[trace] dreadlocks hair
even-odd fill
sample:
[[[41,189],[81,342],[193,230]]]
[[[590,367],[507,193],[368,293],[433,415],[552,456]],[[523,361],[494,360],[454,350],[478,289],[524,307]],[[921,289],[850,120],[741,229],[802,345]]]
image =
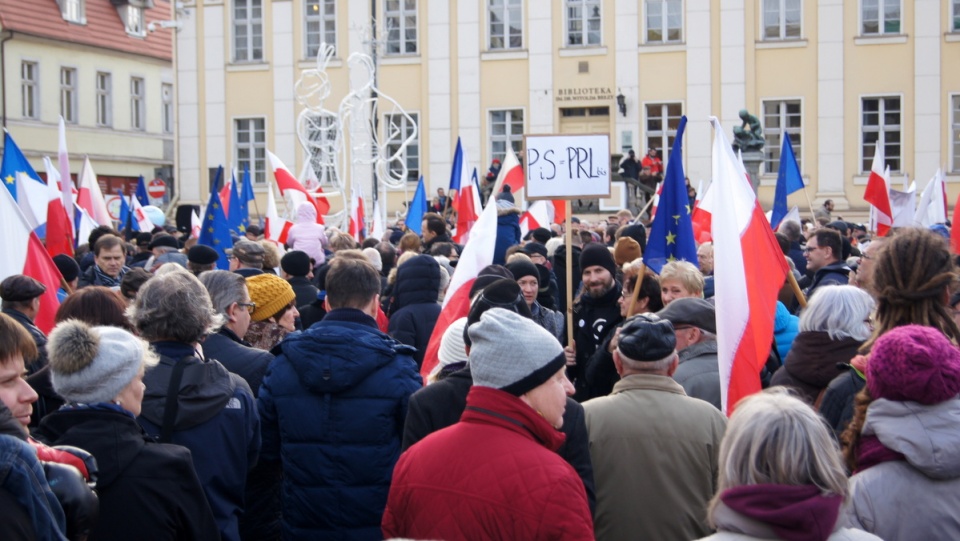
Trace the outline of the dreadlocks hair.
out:
[[[867,387],[864,387],[861,391],[856,394],[854,398],[854,412],[851,420],[840,437],[844,462],[848,470],[851,475],[858,470],[859,462],[859,456],[862,433],[862,430],[866,420],[867,410],[873,399]]]
[[[939,330],[956,344],[960,344],[960,329],[954,321],[946,303],[950,288],[956,283],[958,274],[945,239],[925,229],[915,228],[903,228],[878,251],[873,277],[877,300],[873,334],[860,348],[861,353],[868,353],[877,338],[896,327],[911,324],[929,326]]]

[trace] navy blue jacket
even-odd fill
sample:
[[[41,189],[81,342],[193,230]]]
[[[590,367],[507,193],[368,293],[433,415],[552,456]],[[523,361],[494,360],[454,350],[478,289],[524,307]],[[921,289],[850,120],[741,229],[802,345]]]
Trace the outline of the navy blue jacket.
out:
[[[263,428],[263,460],[283,462],[282,498],[284,539],[382,539],[380,526],[394,467],[400,453],[401,437],[410,395],[423,385],[411,356],[412,350],[379,331],[375,320],[358,309],[343,308],[333,310],[307,331],[289,336],[279,345],[282,351],[268,369],[258,399]]]
[[[515,207],[508,209],[498,209],[497,230],[494,255],[493,260],[493,264],[504,265],[506,251],[512,246],[520,244],[522,237],[520,226],[520,210]]]
[[[239,518],[244,508],[244,491],[248,470],[256,465],[260,446],[260,423],[254,399],[247,383],[239,376],[230,373],[217,361],[199,359],[190,345],[172,342],[153,342],[152,346],[162,357],[159,364],[147,372],[143,379],[146,389],[138,422],[149,435],[156,437],[160,435],[173,367],[178,362],[187,362],[177,395],[178,409],[170,442],[186,447],[191,451],[195,470],[206,495],[223,540],[239,540]]]
[[[394,290],[388,313],[389,320],[388,331],[392,337],[403,344],[417,348],[413,356],[418,368],[422,365],[424,354],[442,307],[438,302],[440,279],[439,263],[430,255],[419,255],[409,260],[398,268]]]

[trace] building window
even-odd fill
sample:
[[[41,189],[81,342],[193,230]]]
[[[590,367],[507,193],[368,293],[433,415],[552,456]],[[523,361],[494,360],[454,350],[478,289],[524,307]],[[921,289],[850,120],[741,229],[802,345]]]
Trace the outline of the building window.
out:
[[[863,35],[899,34],[901,30],[901,0],[861,0],[861,31]]]
[[[792,147],[798,163],[801,163],[801,154],[802,144],[801,135],[802,117],[800,100],[774,100],[762,102],[763,115],[763,131],[765,140],[764,155],[765,174],[776,174],[779,170],[779,163],[783,132],[789,134]]]
[[[135,130],[145,130],[145,110],[144,87],[144,78],[132,77],[130,83],[131,128]]]
[[[861,151],[861,171],[866,172],[870,171],[877,144],[883,145],[885,164],[893,171],[901,171],[901,97],[871,97],[862,99],[861,128],[862,132]]]
[[[254,62],[263,60],[263,35],[262,0],[234,0],[233,21],[234,37],[233,58],[234,62]]]
[[[645,105],[646,117],[646,149],[655,149],[665,165],[668,161],[669,154],[676,136],[682,114],[682,103],[663,103],[661,104],[649,104]]]
[[[522,48],[523,44],[522,27],[522,14],[523,10],[521,0],[488,0],[489,48],[490,50]]]
[[[98,72],[96,78],[97,119],[97,126],[112,126],[112,84],[110,73]]]
[[[306,131],[309,143],[308,151],[310,163],[319,183],[328,185],[334,183],[336,179],[336,172],[333,164],[337,161],[336,149],[337,129],[336,117],[329,114],[324,115],[310,115],[306,117]],[[308,191],[311,186],[307,186]]]
[[[490,112],[490,127],[491,159],[499,159],[502,163],[509,147],[519,155],[522,150],[524,126],[523,110],[518,109],[498,110]]]
[[[956,32],[960,32],[960,0],[952,0],[952,23],[951,27],[952,31]]]
[[[77,70],[73,68],[66,68],[62,67],[60,71],[60,113],[66,123],[77,123]]]
[[[384,13],[386,37],[386,54],[417,54],[417,11],[416,0],[385,0]]]
[[[335,0],[305,0],[305,18],[306,58],[316,58],[322,42],[336,49],[336,21]],[[414,34],[416,26],[414,23]]]
[[[39,71],[38,64],[34,62],[22,62],[21,69],[22,116],[25,118],[35,119],[39,119]]]
[[[952,127],[951,131],[952,147],[952,172],[960,172],[960,95],[954,95],[951,99]]]
[[[84,4],[83,0],[60,0],[62,18],[69,22],[81,24],[85,24],[84,13]]]
[[[128,5],[124,8],[126,13],[124,19],[126,32],[131,35],[140,36],[145,36],[144,13],[144,9],[141,7],[136,7],[132,5]]]
[[[417,182],[420,175],[419,135],[417,128],[419,123],[418,114],[409,112],[409,116],[402,114],[389,114],[385,116],[385,137],[387,141],[386,150],[387,156],[391,156],[398,151],[401,144],[409,137],[417,133],[416,137],[406,146],[403,156],[407,169],[407,182]],[[391,161],[391,175],[397,179],[401,174],[401,165]]]
[[[173,85],[164,83],[161,88],[162,106],[162,129],[164,133],[173,133],[174,129],[174,117],[173,94]]]
[[[682,41],[682,13],[683,9],[682,0],[645,0],[646,24],[646,43],[673,43]]]
[[[264,118],[247,118],[245,119],[235,119],[235,132],[234,136],[235,152],[237,159],[237,170],[242,172],[246,166],[250,169],[254,183],[263,185],[266,181],[265,167],[266,149],[265,122]]]
[[[568,46],[588,46],[601,44],[601,13],[600,0],[566,0],[567,26],[567,38],[566,42]]]
[[[802,4],[801,0],[763,0],[763,40],[799,39],[801,35],[801,20]]]

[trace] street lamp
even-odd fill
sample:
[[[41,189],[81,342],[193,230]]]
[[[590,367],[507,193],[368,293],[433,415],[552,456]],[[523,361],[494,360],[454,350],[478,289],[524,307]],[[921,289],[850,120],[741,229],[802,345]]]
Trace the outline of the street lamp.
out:
[[[626,117],[627,113],[625,97],[618,88],[618,94],[616,98],[618,109],[623,116]]]

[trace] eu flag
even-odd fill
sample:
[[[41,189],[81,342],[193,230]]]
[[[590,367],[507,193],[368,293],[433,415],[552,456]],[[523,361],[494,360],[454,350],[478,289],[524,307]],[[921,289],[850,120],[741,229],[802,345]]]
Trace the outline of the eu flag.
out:
[[[799,167],[790,141],[789,134],[784,133],[783,138],[773,207],[770,222],[775,231],[788,212],[787,201],[787,196],[804,188],[804,185]]]
[[[658,207],[648,239],[646,252],[643,256],[644,263],[655,272],[659,274],[663,266],[669,261],[684,260],[698,266],[695,240],[691,218],[692,210],[687,192],[682,162],[682,139],[687,119],[684,115],[680,120],[676,136],[667,166]]]
[[[136,186],[135,196],[142,207],[150,205],[149,197],[148,196],[143,175],[140,175],[138,181],[137,188]]]
[[[423,176],[421,175],[419,181],[414,197],[410,204],[405,221],[407,229],[419,235],[422,234],[422,225],[423,217],[427,211],[427,203]]]
[[[241,222],[244,228],[244,233],[249,223],[249,201],[254,200],[255,199],[249,167],[249,164],[245,164],[244,167],[242,183],[242,188],[240,194]]]
[[[244,208],[241,204],[241,199],[236,180],[234,175],[231,182],[227,217],[227,221],[229,226],[229,230],[235,232],[239,235],[244,235],[246,230],[243,218],[243,212]]]
[[[9,132],[4,131],[4,148],[2,162],[0,165],[0,178],[15,200],[17,199],[16,181],[18,173],[24,173],[31,178],[45,185],[23,154],[13,139]]]
[[[229,270],[229,265],[226,250],[232,248],[233,244],[227,219],[224,214],[219,195],[219,187],[223,171],[222,165],[218,170],[217,177],[211,190],[208,204],[203,219],[198,244],[203,244],[214,248],[218,254],[217,268],[223,270]]]
[[[120,212],[119,219],[121,229],[128,231],[140,231],[139,222],[133,218],[131,206],[122,192],[122,190],[117,190],[120,202]]]

